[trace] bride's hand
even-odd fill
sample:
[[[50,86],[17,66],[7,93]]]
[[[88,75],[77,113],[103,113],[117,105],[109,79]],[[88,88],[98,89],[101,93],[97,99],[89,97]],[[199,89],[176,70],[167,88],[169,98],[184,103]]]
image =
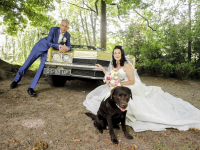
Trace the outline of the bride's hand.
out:
[[[104,68],[99,64],[95,64],[96,67],[97,65],[97,69],[99,69],[103,70]]]

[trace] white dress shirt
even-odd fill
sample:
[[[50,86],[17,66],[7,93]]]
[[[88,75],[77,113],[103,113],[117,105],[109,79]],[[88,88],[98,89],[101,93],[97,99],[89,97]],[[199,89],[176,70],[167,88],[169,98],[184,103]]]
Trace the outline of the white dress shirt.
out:
[[[60,31],[59,38],[58,39],[58,43],[60,43],[61,42],[64,35],[65,34]]]

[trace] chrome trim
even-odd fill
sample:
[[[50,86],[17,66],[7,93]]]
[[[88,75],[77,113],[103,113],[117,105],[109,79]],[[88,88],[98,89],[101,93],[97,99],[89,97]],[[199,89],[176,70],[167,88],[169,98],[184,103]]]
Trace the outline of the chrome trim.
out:
[[[110,60],[101,59],[97,58],[88,58],[76,57],[71,58],[74,59],[74,58],[77,59],[89,59],[98,60],[109,61],[110,63]]]
[[[81,69],[87,69],[94,70],[92,69],[96,70],[100,70],[101,69],[97,69],[96,66],[91,66],[81,65],[77,65],[69,63],[65,63],[53,62],[45,62],[45,65],[48,67],[54,67],[55,69],[55,65],[57,68],[58,66],[66,68]],[[107,69],[107,67],[104,68]]]
[[[103,80],[105,78],[103,77],[97,77],[85,76],[75,75],[71,74],[71,77],[86,78],[89,79],[98,79]]]

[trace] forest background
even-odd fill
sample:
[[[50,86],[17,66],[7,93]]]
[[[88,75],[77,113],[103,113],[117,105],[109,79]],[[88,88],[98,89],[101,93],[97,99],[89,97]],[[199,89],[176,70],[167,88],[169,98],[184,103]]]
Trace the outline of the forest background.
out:
[[[5,1],[0,1],[0,17],[2,17],[1,24],[1,34],[4,34],[6,39],[0,50],[0,59],[10,63],[22,65],[28,56],[34,44],[42,38],[48,35],[50,27],[55,26],[59,26],[61,19],[66,18],[70,20],[70,29],[68,30],[71,35],[71,44],[90,45],[104,48],[110,53],[115,45],[122,45],[127,55],[134,55],[136,58],[136,66],[139,74],[144,74],[156,76],[173,77],[184,79],[188,78],[200,80],[200,2],[197,0],[123,0],[49,0],[41,1],[7,0]],[[33,71],[37,69],[39,61],[36,61],[32,66]]]

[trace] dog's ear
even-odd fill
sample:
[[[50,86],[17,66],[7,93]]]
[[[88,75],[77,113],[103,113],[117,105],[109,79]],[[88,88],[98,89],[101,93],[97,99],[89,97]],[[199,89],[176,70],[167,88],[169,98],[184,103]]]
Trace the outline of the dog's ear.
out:
[[[128,88],[128,92],[130,93],[130,97],[132,100],[132,93],[130,88]]]
[[[111,96],[111,100],[112,99],[115,88],[114,87],[111,91],[110,98]]]
[[[117,87],[113,88],[111,91],[111,96],[110,94],[112,100],[114,92]]]

